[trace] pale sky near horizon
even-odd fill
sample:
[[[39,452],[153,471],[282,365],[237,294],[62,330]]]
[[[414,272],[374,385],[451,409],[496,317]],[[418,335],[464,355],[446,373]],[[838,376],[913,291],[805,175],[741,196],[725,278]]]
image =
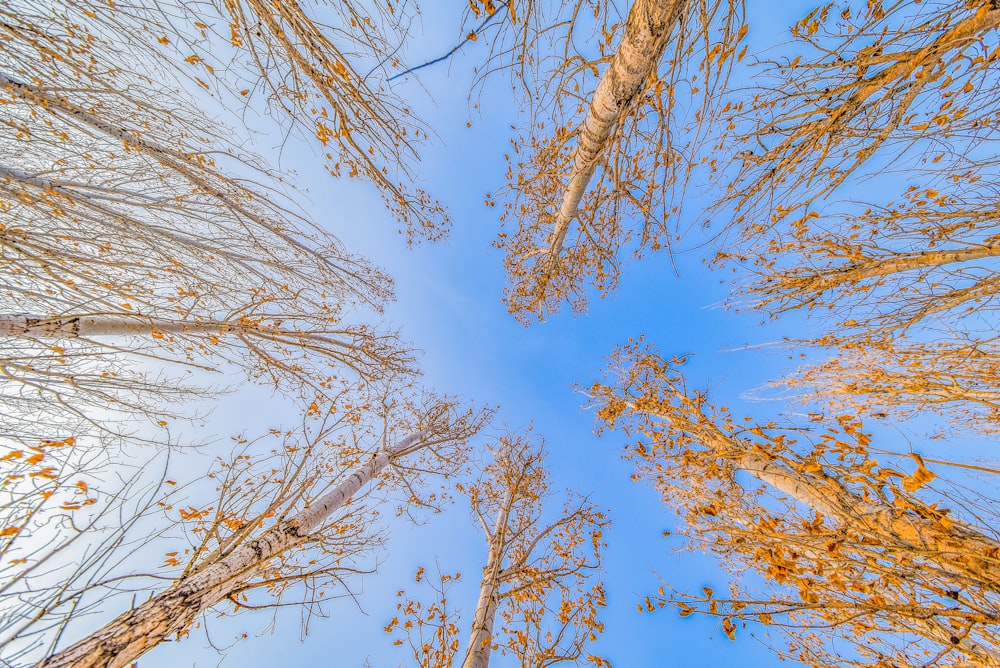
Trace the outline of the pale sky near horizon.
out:
[[[791,666],[750,635],[764,629],[738,629],[736,642],[726,639],[719,621],[695,615],[681,620],[674,609],[638,614],[637,603],[659,586],[658,576],[689,592],[706,585],[725,592],[727,577],[710,557],[695,552],[671,553],[661,533],[674,527],[674,517],[649,487],[629,481],[630,465],[620,459],[622,434],[593,435],[593,415],[582,408],[585,398],[573,388],[599,379],[611,349],[632,337],[644,336],[666,354],[694,354],[690,376],[717,389],[736,410],[761,411],[740,397],[791,366],[786,352],[747,348],[779,339],[801,323],[795,317],[759,328],[760,315],[735,314],[717,306],[727,295],[726,277],[705,268],[699,255],[657,256],[627,265],[619,290],[607,299],[594,299],[587,313],[577,316],[564,312],[526,328],[514,322],[500,300],[505,281],[500,253],[490,247],[498,229],[499,208],[485,208],[482,198],[503,184],[509,125],[518,121],[504,81],[496,81],[485,91],[481,109],[469,111],[468,94],[473,68],[483,58],[483,43],[470,43],[447,61],[420,71],[419,82],[401,82],[398,87],[437,134],[418,168],[421,185],[446,204],[455,227],[446,241],[409,250],[372,188],[365,183],[332,181],[311,149],[294,140],[282,148],[276,168],[293,171],[309,198],[301,204],[313,219],[340,237],[351,251],[368,257],[395,278],[397,298],[385,315],[423,353],[421,364],[428,387],[501,409],[497,423],[517,429],[529,425],[547,441],[554,490],[570,488],[586,495],[611,514],[604,578],[609,604],[601,616],[607,630],[591,648],[616,666],[724,666],[735,668]],[[396,590],[420,593],[411,578],[417,566],[465,574],[451,596],[468,623],[476,606],[477,574],[485,559],[486,545],[462,501],[421,527],[388,518],[389,539],[378,557],[378,573],[355,580],[357,600],[341,599],[328,605],[329,618],[312,620],[308,637],[301,641],[298,610],[277,611],[274,631],[238,642],[221,653],[208,645],[229,646],[236,634],[266,627],[272,615],[266,611],[217,620],[208,615],[208,636],[196,630],[184,642],[163,644],[139,660],[143,668],[194,666],[362,666],[367,659],[373,667],[412,665],[411,657],[382,629],[394,613]],[[466,0],[456,0],[445,7],[424,7],[423,25],[415,25],[408,60],[417,64],[448,49],[458,33],[457,17]],[[805,2],[749,18],[751,39],[765,44],[784,39],[790,20],[814,6]],[[267,422],[264,394],[226,397],[210,423],[217,434],[233,433],[226,422],[238,414],[255,414]],[[510,659],[496,656],[491,666],[512,666]]]

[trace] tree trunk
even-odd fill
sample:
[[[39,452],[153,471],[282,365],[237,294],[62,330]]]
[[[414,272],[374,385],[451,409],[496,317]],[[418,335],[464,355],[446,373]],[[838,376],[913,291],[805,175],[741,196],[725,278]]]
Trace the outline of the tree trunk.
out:
[[[549,255],[550,266],[555,267],[571,222],[577,215],[580,203],[589,183],[605,151],[608,139],[623,113],[642,90],[660,62],[674,26],[681,15],[687,0],[636,0],[629,13],[622,41],[595,91],[587,114],[579,130],[579,142],[574,156],[572,169],[556,219]]]
[[[488,668],[493,642],[492,638],[496,615],[501,595],[500,589],[503,570],[503,549],[505,545],[507,525],[514,496],[513,490],[508,488],[495,523],[493,533],[489,538],[490,549],[481,584],[481,588],[465,658],[461,668]]]
[[[928,561],[949,574],[961,578],[971,577],[1000,592],[1000,543],[990,537],[958,524],[947,529],[937,521],[881,504],[867,501],[850,490],[839,481],[822,473],[804,473],[785,463],[744,447],[735,450],[732,442],[711,426],[695,430],[705,445],[727,458],[731,457],[735,466],[800,503],[844,525],[869,535],[876,536],[888,545],[903,544],[918,554],[926,555]]]
[[[807,274],[791,274],[786,277],[779,277],[774,280],[773,292],[781,292],[785,284],[819,293],[844,283],[856,283],[867,279],[885,277],[914,270],[934,268],[956,263],[961,263],[1000,256],[1000,246],[986,245],[961,249],[943,250],[932,250],[909,254],[900,254],[883,258],[872,259],[830,268]]]
[[[0,338],[76,339],[97,336],[147,336],[154,333],[169,334],[219,334],[230,332],[271,340],[304,344],[312,343],[359,351],[361,347],[347,340],[335,338],[322,332],[299,331],[266,325],[259,326],[251,320],[222,321],[209,319],[183,320],[162,319],[138,315],[134,316],[111,314],[45,317],[38,315],[21,314],[17,315],[0,315]]]
[[[36,664],[35,668],[123,668],[171,635],[184,629],[199,615],[227,597],[236,587],[244,583],[271,559],[306,541],[312,531],[376,476],[392,461],[422,447],[426,432],[418,432],[407,437],[393,447],[380,453],[353,473],[336,488],[293,517],[278,524],[253,541],[240,545],[227,555],[178,581],[165,591],[117,618],[92,635],[70,647]]]

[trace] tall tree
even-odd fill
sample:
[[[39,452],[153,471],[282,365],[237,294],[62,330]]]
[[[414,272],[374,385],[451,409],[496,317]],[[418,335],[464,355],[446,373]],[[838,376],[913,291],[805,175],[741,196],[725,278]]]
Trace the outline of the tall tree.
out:
[[[267,182],[269,178],[261,165],[241,158],[235,143],[198,113],[183,94],[153,82],[164,62],[140,57],[138,69],[121,68],[133,44],[109,38],[108,29],[124,23],[122,39],[135,36],[128,12],[85,16],[89,10],[71,5],[54,14],[33,13],[30,6],[5,5],[0,24],[6,47],[0,59],[0,91],[4,104],[3,154],[17,163],[0,165],[0,239],[6,283],[0,298],[7,377],[29,392],[34,388],[50,407],[86,402],[91,389],[99,401],[135,402],[114,366],[122,351],[216,369],[219,360],[242,364],[250,375],[289,389],[307,387],[306,396],[319,392],[329,364],[353,366],[359,374],[375,377],[383,365],[396,372],[409,356],[389,337],[364,326],[353,314],[358,308],[378,308],[391,293],[388,277],[345,251],[335,239],[292,212],[276,193],[225,172],[219,165],[236,163]],[[110,365],[94,374],[75,363],[93,365],[105,358]],[[118,334],[109,344],[91,336]]]
[[[531,2],[520,10],[521,22],[513,40],[521,46],[505,54],[526,93],[529,120],[525,133],[514,140],[508,168],[508,196],[502,221],[512,229],[503,231],[496,245],[504,249],[510,282],[505,299],[511,312],[524,321],[543,316],[566,300],[577,310],[584,308],[588,284],[605,293],[617,284],[621,256],[628,249],[637,254],[669,246],[674,234],[668,219],[676,216],[685,178],[695,166],[698,129],[687,137],[682,130],[689,122],[712,115],[716,90],[724,81],[744,33],[736,2],[634,1],[626,17],[617,16],[608,4],[594,2],[592,23],[580,3],[567,3],[550,18]],[[593,29],[599,52],[577,50],[576,35]],[[692,98],[691,105],[676,103],[680,95]]]
[[[153,506],[142,475],[127,473],[149,453],[133,445],[170,446],[170,420],[194,412],[178,408],[179,399],[216,393],[199,382],[182,382],[191,369],[226,373],[238,365],[249,378],[296,397],[307,415],[319,415],[350,388],[410,385],[414,372],[412,354],[375,321],[391,292],[391,280],[301,215],[280,178],[247,150],[245,136],[234,136],[197,109],[214,103],[189,93],[206,89],[225,105],[252,99],[259,88],[285,114],[283,122],[316,137],[327,148],[331,171],[372,179],[413,234],[436,237],[444,220],[439,205],[401,185],[423,130],[389,93],[359,74],[397,46],[378,22],[341,2],[344,25],[337,29],[322,25],[304,4],[275,8],[260,3],[117,5],[70,2],[52,7],[17,1],[0,6],[0,123],[0,264],[4,277],[0,298],[0,396],[6,417],[0,448],[2,552],[17,557],[2,567],[5,618],[9,603],[25,614],[4,628],[6,642],[60,642],[66,620],[88,608],[88,595],[115,588],[104,567],[117,562],[128,531],[144,525]],[[272,502],[292,513],[321,483],[343,474],[307,457],[294,472],[305,487],[277,487]],[[201,601],[170,613],[145,610],[176,632],[218,593],[249,585],[213,576],[211,590],[182,589]],[[203,572],[260,529],[218,525],[211,536],[229,544],[193,554],[192,569]],[[67,554],[82,554],[79,568],[64,578]],[[312,534],[298,537],[321,548],[329,538]],[[354,445],[337,441],[339,465]],[[258,563],[246,565],[246,577],[264,576]],[[130,505],[124,497],[137,489],[144,500]],[[213,30],[221,16],[228,25],[222,37]],[[394,451],[390,471],[403,470]],[[123,527],[108,525],[119,511]]]
[[[647,606],[674,604],[686,615],[696,610],[723,617],[723,630],[732,638],[741,619],[775,626],[792,638],[787,655],[811,665],[1000,665],[1000,647],[995,643],[1000,622],[1000,551],[995,500],[930,485],[936,477],[917,455],[912,472],[881,465],[869,455],[869,438],[853,416],[841,416],[836,425],[815,436],[806,429],[738,422],[726,408],[712,406],[706,393],[688,388],[679,368],[684,359],[664,360],[640,341],[616,352],[613,377],[591,388],[600,420],[606,427],[623,429],[635,440],[627,446],[628,456],[637,463],[637,478],[652,483],[681,518],[692,541],[710,547],[733,569],[732,595],[717,598],[711,590],[698,597],[682,592],[651,597]],[[854,657],[835,648],[845,639],[858,654]],[[763,579],[760,587],[744,574],[750,568]]]
[[[732,127],[741,128],[731,146],[741,165],[718,209],[732,205],[735,228],[716,259],[744,265],[752,277],[739,286],[735,304],[757,308],[774,317],[798,309],[811,311],[822,328],[814,339],[798,343],[829,348],[830,358],[798,371],[782,383],[845,410],[906,417],[929,409],[952,416],[955,426],[994,432],[993,372],[998,353],[994,334],[996,282],[995,203],[982,184],[996,179],[998,165],[994,154],[996,101],[990,93],[997,55],[990,41],[1000,23],[1000,12],[991,2],[914,4],[899,2],[813,11],[791,29],[803,55],[783,64],[768,63],[782,96],[762,91],[731,117]],[[833,199],[850,185],[852,203]],[[867,195],[861,184],[870,179],[878,196]],[[908,179],[901,190],[895,180],[902,171]]]
[[[230,462],[221,460],[211,477],[217,482],[214,501],[204,505],[191,503],[178,511],[192,547],[167,551],[163,566],[176,572],[170,585],[75,644],[64,648],[58,636],[37,666],[125,666],[167,638],[184,636],[197,617],[224,602],[237,610],[263,608],[278,602],[299,603],[311,610],[331,596],[343,595],[343,578],[358,568],[361,555],[370,554],[376,542],[369,528],[378,509],[362,503],[361,491],[381,485],[396,488],[404,504],[425,503],[419,496],[421,472],[450,475],[464,464],[464,443],[479,429],[486,414],[462,411],[450,401],[426,397],[406,406],[383,395],[382,405],[352,404],[363,397],[346,392],[340,403],[307,417],[302,433],[274,434],[283,439],[275,449],[264,450],[265,442],[245,442]],[[137,564],[131,563],[131,574],[94,582],[83,588],[49,587],[47,600],[26,596],[22,586],[11,591],[31,600],[30,615],[10,619],[11,651],[39,650],[26,644],[33,634],[52,636],[51,624],[74,632],[72,614],[81,606],[93,605],[94,591],[121,589],[134,578],[148,588],[149,577],[136,573]]]
[[[602,534],[607,522],[603,514],[584,499],[568,497],[558,518],[550,520],[543,512],[542,503],[551,496],[541,440],[530,436],[509,434],[500,438],[490,449],[491,458],[473,484],[457,488],[469,498],[473,516],[485,534],[488,554],[479,584],[479,594],[461,664],[464,668],[486,668],[494,651],[515,657],[521,666],[539,668],[560,663],[604,665],[604,660],[586,652],[586,647],[604,627],[597,616],[604,603],[603,585],[591,581],[600,568],[603,546]],[[446,594],[456,576],[440,574],[438,582],[432,584],[439,598],[426,606],[407,598],[397,606],[403,617],[394,617],[385,630],[392,633],[402,627],[418,664],[429,668],[451,666],[459,651],[457,614],[449,611]],[[425,576],[422,568],[416,577],[418,582]]]
[[[810,203],[835,191],[849,176],[872,166],[875,170],[908,153],[929,170],[965,171],[957,166],[977,163],[982,156],[992,165],[992,156],[955,150],[957,144],[983,145],[995,133],[989,120],[997,107],[987,82],[995,78],[993,63],[997,56],[989,44],[990,34],[1000,26],[1000,10],[990,1],[909,3],[880,1],[847,3],[839,12],[831,4],[815,8],[790,29],[799,57],[782,60],[768,59],[757,76],[774,82],[755,91],[748,104],[732,105],[728,122],[735,132],[728,137],[729,152],[742,163],[723,203],[736,203],[737,220],[750,232],[759,232],[796,211],[808,215]],[[914,153],[929,151],[925,161]]]

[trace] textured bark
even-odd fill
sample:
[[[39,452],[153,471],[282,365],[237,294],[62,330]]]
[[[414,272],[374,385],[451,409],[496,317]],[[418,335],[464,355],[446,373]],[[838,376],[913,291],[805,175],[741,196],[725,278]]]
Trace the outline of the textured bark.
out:
[[[308,540],[311,533],[331,514],[342,506],[392,461],[420,449],[427,434],[420,432],[408,436],[391,449],[383,451],[353,473],[337,487],[291,518],[281,522],[254,540],[239,546],[223,558],[205,565],[201,569],[178,581],[165,591],[117,618],[92,635],[61,652],[38,663],[35,668],[122,668],[165,639],[187,627],[197,616],[224,599],[235,589],[250,578],[271,559]]]
[[[149,152],[181,157],[179,153],[143,139],[128,131],[118,127],[76,106],[65,98],[17,80],[8,74],[0,71],[0,85],[23,100],[43,107],[49,112],[76,121],[111,137],[143,149]]]
[[[1000,542],[972,528],[956,523],[948,528],[936,520],[881,503],[865,500],[837,479],[822,472],[808,472],[733,437],[705,418],[691,419],[671,413],[664,413],[631,403],[628,408],[638,414],[653,415],[664,420],[734,468],[746,472],[758,480],[841,525],[877,538],[886,544],[903,546],[926,557],[928,563],[957,578],[969,578],[995,591],[1000,591]]]
[[[462,664],[462,668],[488,668],[493,642],[492,638],[496,615],[499,604],[499,583],[497,579],[496,555],[492,550],[487,563],[486,574],[481,583],[481,588],[465,658]]]
[[[934,268],[956,263],[961,263],[1000,256],[1000,246],[987,245],[962,249],[944,250],[933,250],[868,260],[832,267],[816,272],[789,275],[775,279],[771,291],[780,293],[786,285],[819,293],[836,286],[848,283],[857,283],[867,279],[885,277],[914,270]]]
[[[149,335],[154,331],[166,333],[184,333],[217,332],[240,328],[239,324],[214,321],[201,321],[183,322],[142,317],[134,317],[115,315],[97,315],[44,317],[40,315],[0,315],[0,338],[15,338],[70,339],[105,336]]]
[[[902,543],[916,554],[926,555],[929,563],[959,581],[969,580],[994,591],[1000,591],[1000,543],[968,528],[956,526],[944,531],[937,522],[866,501],[846,488],[838,481],[823,474],[803,474],[784,464],[768,460],[758,455],[744,455],[736,463],[743,471],[801,503],[865,535],[876,537],[887,545]],[[971,638],[956,635],[955,630],[936,618],[930,617],[921,621],[927,635],[945,646],[958,646],[967,655],[976,658],[976,665],[986,668],[997,668],[1000,664],[1000,658]]]
[[[587,114],[579,130],[579,141],[574,156],[573,165],[556,219],[549,254],[553,266],[557,262],[571,222],[577,215],[580,203],[590,181],[607,147],[608,139],[623,113],[642,90],[660,62],[674,26],[679,19],[687,0],[636,0],[629,13],[622,41],[595,91]]]
[[[164,334],[219,334],[230,332],[268,340],[297,342],[304,345],[313,344],[356,351],[361,348],[356,344],[321,333],[303,332],[266,325],[258,325],[251,321],[187,320],[183,321],[137,316],[129,316],[109,314],[55,317],[24,315],[0,315],[0,338],[72,339],[99,336],[147,336],[153,333]]]
[[[512,504],[514,500],[514,493],[512,489],[508,489],[489,540],[490,549],[481,584],[480,594],[475,613],[465,658],[461,668],[488,668],[493,643],[492,639],[496,616],[501,596],[500,590],[502,582],[504,555],[502,551],[506,540],[506,533]]]
[[[916,553],[927,555],[928,560],[943,571],[959,578],[970,577],[978,581],[995,583],[994,589],[1000,592],[1000,544],[995,539],[958,524],[946,529],[936,520],[867,501],[849,489],[838,480],[823,473],[806,473],[757,451],[734,442],[710,425],[692,429],[705,445],[731,461],[735,466],[800,503],[843,525],[878,538],[888,544],[904,544]]]

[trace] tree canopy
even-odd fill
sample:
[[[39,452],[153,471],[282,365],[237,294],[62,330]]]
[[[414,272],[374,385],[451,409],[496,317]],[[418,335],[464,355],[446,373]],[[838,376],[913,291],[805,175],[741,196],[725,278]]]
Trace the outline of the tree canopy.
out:
[[[778,659],[814,666],[1000,666],[1000,519],[994,459],[974,460],[999,430],[996,197],[1000,7],[992,0],[853,0],[789,8],[752,0],[559,0],[470,0],[456,8],[416,2],[12,2],[0,5],[0,664],[23,666],[122,666],[192,649],[174,644],[214,617],[233,618],[241,642],[252,611],[299,614],[301,634],[319,622],[359,645],[366,624],[391,641],[370,644],[369,662],[412,660],[421,666],[607,665],[650,646],[649,624],[659,623],[655,661],[709,657],[711,631],[747,653],[746,637],[761,639]],[[446,237],[452,218],[437,196],[455,207],[456,239],[426,250],[411,247]],[[469,116],[455,130],[455,95],[468,96]],[[411,345],[396,330],[413,324],[426,337]],[[401,588],[415,568],[423,596]],[[698,575],[697,555],[707,555],[711,575]],[[432,349],[426,379],[418,346]],[[503,264],[505,286],[486,276]],[[515,324],[487,314],[505,307]],[[615,642],[616,624],[636,639]],[[341,237],[368,247],[362,258]]]

